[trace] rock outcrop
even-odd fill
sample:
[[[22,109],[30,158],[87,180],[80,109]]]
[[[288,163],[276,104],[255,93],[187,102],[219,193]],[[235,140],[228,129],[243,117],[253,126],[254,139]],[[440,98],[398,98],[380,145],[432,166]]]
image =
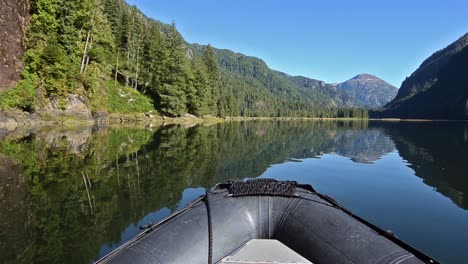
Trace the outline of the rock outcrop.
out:
[[[58,117],[62,116],[67,117],[75,117],[78,119],[85,119],[92,120],[93,118],[91,111],[88,105],[88,100],[82,95],[71,94],[65,99],[60,99],[52,98],[48,100],[43,106],[37,108],[36,111],[39,115],[44,116]]]
[[[19,79],[21,70],[23,69],[22,58],[25,47],[26,28],[29,21],[29,0],[0,0],[0,83],[0,92],[14,86]]]

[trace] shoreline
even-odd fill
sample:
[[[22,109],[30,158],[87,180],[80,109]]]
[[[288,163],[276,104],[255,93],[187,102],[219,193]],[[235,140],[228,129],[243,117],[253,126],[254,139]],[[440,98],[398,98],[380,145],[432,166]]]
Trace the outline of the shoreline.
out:
[[[278,121],[299,120],[322,121],[372,121],[393,122],[468,122],[468,120],[462,120],[440,119],[413,119],[391,118],[334,118],[300,117],[226,117],[225,120],[228,121],[269,121],[269,120],[273,121],[280,120]]]
[[[468,120],[446,119],[411,119],[391,118],[370,118],[367,120],[371,121],[375,121],[394,122],[468,122]]]
[[[155,127],[169,125],[184,125],[188,126],[201,125],[208,125],[225,122],[226,119],[210,116],[199,117],[187,114],[180,117],[168,117],[154,113],[131,113],[125,114],[117,113],[113,113],[92,117],[63,115],[57,116],[43,115],[39,115],[35,113],[30,113],[18,110],[10,110],[6,111],[0,111],[0,130],[12,131],[19,130],[53,127],[71,128],[81,126],[104,125],[110,125],[114,126],[119,125],[136,125],[153,126]]]
[[[64,128],[97,124],[99,125],[104,124],[115,126],[120,125],[124,126],[129,125],[142,125],[154,127],[169,125],[183,125],[187,126],[204,125],[209,125],[226,122],[261,121],[350,121],[368,121],[391,122],[468,122],[468,120],[430,119],[413,119],[391,118],[330,118],[308,117],[227,117],[223,118],[211,116],[197,116],[186,114],[180,117],[167,117],[158,113],[112,113],[92,118],[86,118],[78,116],[41,116],[37,114],[25,112],[18,110],[9,110],[7,111],[0,111],[0,129],[13,131],[22,128],[30,128],[54,126],[59,126]]]

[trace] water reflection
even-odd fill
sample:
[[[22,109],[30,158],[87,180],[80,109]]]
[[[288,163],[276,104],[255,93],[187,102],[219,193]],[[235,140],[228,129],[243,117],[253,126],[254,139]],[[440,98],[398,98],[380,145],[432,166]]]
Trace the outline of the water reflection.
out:
[[[466,123],[402,123],[391,125],[386,123],[385,132],[391,136],[401,156],[409,162],[410,166],[418,177],[422,178],[427,185],[433,186],[435,190],[450,198],[454,203],[463,208],[468,209],[468,200],[466,196],[468,193],[468,146],[467,135],[468,127]]]
[[[18,162],[0,154],[0,240],[0,257],[7,259],[14,259],[16,252],[20,252],[30,244],[32,232],[29,216],[30,211],[27,202],[27,188],[24,177],[18,177],[22,170],[22,166]]]
[[[356,163],[364,166],[373,164],[387,154],[398,150],[401,156],[410,162],[417,175],[438,191],[449,197],[459,206],[468,208],[464,194],[468,192],[466,176],[462,173],[467,171],[467,129],[465,125],[427,127],[423,125],[356,122],[296,122],[248,122],[230,123],[207,127],[185,127],[173,126],[151,130],[140,128],[86,128],[69,131],[52,130],[2,135],[0,142],[0,254],[7,262],[36,263],[87,263],[105,254],[137,233],[139,225],[161,219],[176,210],[214,184],[223,181],[259,177],[271,166],[295,159],[322,158],[325,153],[346,157]]]

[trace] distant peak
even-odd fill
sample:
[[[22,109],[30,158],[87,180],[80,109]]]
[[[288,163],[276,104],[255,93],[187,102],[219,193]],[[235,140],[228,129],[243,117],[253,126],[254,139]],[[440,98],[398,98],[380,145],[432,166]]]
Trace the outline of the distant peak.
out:
[[[371,74],[365,73],[361,73],[351,79],[357,79],[355,80],[362,79],[379,79],[379,78]]]

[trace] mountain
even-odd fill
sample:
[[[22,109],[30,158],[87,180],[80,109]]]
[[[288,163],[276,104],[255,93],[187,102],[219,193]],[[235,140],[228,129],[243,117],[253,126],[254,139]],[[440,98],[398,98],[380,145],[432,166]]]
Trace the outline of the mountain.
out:
[[[468,33],[467,33],[456,41],[445,48],[435,53],[425,60],[417,70],[408,78],[403,82],[395,99],[385,106],[384,111],[372,114],[378,117],[418,118],[439,119],[468,119]]]
[[[283,73],[277,72],[279,74],[284,74],[288,79],[294,83],[297,88],[307,90],[316,91],[321,93],[325,95],[334,101],[338,105],[342,107],[347,107],[351,108],[356,107],[363,107],[363,105],[353,96],[337,88],[335,85],[326,83],[323,81],[309,78],[301,76],[291,76]]]
[[[332,85],[320,81],[299,76],[293,76],[270,69],[263,60],[227,50],[187,43],[174,24],[168,25],[144,15],[141,11],[122,0],[106,0],[96,6],[93,0],[35,0],[26,5],[19,5],[12,13],[21,16],[21,9],[31,17],[25,21],[29,24],[13,28],[6,38],[0,40],[0,55],[3,50],[9,54],[22,54],[22,64],[26,67],[14,67],[14,71],[0,74],[6,81],[0,83],[0,110],[18,109],[44,117],[71,116],[90,120],[93,116],[105,117],[108,113],[125,114],[130,113],[155,112],[165,116],[177,117],[189,114],[200,116],[209,115],[222,117],[231,116],[301,117],[367,117],[367,112],[357,108],[362,105],[353,97]],[[19,41],[11,41],[12,37],[20,40],[25,31],[25,46]],[[17,17],[13,15],[7,18],[13,21]]]
[[[216,54],[221,73],[220,75],[222,84],[220,88],[220,93],[235,94],[236,99],[239,103],[240,115],[287,116],[299,114],[303,116],[317,116],[321,115],[326,116],[336,116],[339,108],[358,108],[363,106],[355,98],[331,84],[328,84],[322,81],[300,76],[292,76],[286,73],[273,70],[261,59],[224,49],[219,49],[213,48]],[[198,57],[207,46],[187,43],[194,57]],[[229,88],[234,81],[235,83],[234,87]]]
[[[328,107],[344,107],[351,108],[364,106],[354,97],[343,91],[332,84],[328,84],[323,81],[302,76],[292,76],[286,73],[270,69],[264,61],[258,58],[238,53],[225,49],[215,49],[220,67],[225,70],[227,74],[248,79],[254,80],[258,85],[274,94],[293,100],[305,100],[313,106],[325,108]],[[200,53],[203,49],[204,45],[194,44],[187,44],[192,47],[194,54]]]
[[[316,107],[333,107],[340,106],[325,94],[311,90],[308,91],[299,89],[284,75],[270,69],[264,61],[258,58],[250,56],[224,49],[217,49],[216,53],[218,60],[219,66],[233,76],[241,77],[247,81],[251,81],[260,86],[269,93],[280,98],[286,99],[290,101],[305,102]]]
[[[337,84],[337,87],[347,93],[350,97],[354,98],[362,105],[368,108],[378,108],[383,106],[389,102],[395,97],[398,92],[397,88],[381,79],[373,75],[364,73],[365,74],[360,74],[344,82]]]

